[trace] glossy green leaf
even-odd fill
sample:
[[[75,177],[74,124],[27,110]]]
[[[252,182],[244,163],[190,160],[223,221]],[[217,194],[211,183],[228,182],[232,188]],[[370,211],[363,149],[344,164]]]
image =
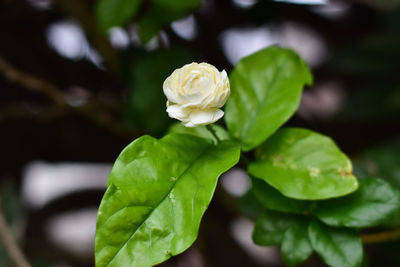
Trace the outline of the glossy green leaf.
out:
[[[193,58],[187,50],[179,47],[173,47],[166,50],[159,50],[152,52],[141,52],[134,55],[133,57],[127,56],[127,60],[125,70],[125,78],[130,88],[128,103],[125,112],[125,120],[137,130],[144,131],[153,135],[159,136],[163,135],[172,121],[168,116],[166,110],[166,98],[162,90],[164,81],[176,68],[193,61]]]
[[[380,179],[370,178],[372,179],[360,179],[360,188],[354,193],[341,198],[323,201],[318,203],[317,209],[314,212],[319,218],[327,224],[335,226],[358,227],[369,227],[376,226],[392,218],[400,209],[400,192],[388,183]]]
[[[283,260],[286,266],[296,266],[307,259],[311,255],[313,251],[311,244],[309,240],[308,231],[308,221],[304,221],[299,223],[292,225],[284,234],[281,246],[281,252]]]
[[[330,227],[315,221],[310,223],[308,231],[310,240],[313,248],[322,258],[326,264],[332,267],[356,267],[361,265],[363,256],[363,250],[360,238],[354,230],[346,228],[336,228]]]
[[[98,26],[104,33],[111,28],[117,26],[122,26],[132,18],[137,12],[143,0],[98,0],[95,12]]]
[[[241,60],[235,67],[230,75],[231,91],[231,95],[226,105],[225,114],[225,119],[230,133],[234,137],[241,141],[243,150],[248,151],[259,145],[263,142],[289,119],[295,112],[299,105],[302,90],[304,85],[312,83],[312,75],[303,60],[292,50],[275,47],[269,47],[251,55]]]
[[[252,237],[255,244],[266,246],[277,245],[281,243],[284,235],[287,229],[293,225],[301,220],[298,216],[294,215],[276,212],[267,210],[257,219],[253,233]]]
[[[144,136],[134,141],[124,149],[116,161],[109,177],[108,188],[100,205],[97,222],[97,229],[95,243],[96,266],[152,266],[186,250],[196,239],[201,218],[209,204],[214,192],[219,175],[229,169],[238,161],[240,152],[238,144],[228,141],[224,141],[215,146],[210,140],[189,135],[175,134],[170,134],[158,140],[149,136]]]
[[[354,191],[358,188],[358,184],[357,180],[352,173],[352,166],[351,162],[347,157],[336,145],[330,138],[306,129],[294,128],[286,128],[280,130],[267,140],[258,150],[256,162],[249,164],[249,173],[253,176],[264,180],[281,192],[285,196],[298,199],[310,200],[325,199],[346,195]]]
[[[171,133],[175,133],[188,134],[205,138],[213,140],[215,142],[217,142],[216,138],[215,138],[209,130],[204,126],[190,127],[186,127],[181,123],[177,122],[172,125],[169,129],[170,134]],[[209,126],[212,127],[220,140],[228,140],[229,138],[229,133],[222,127],[218,125],[214,124],[213,124]]]
[[[200,7],[201,0],[186,0],[182,1],[160,0],[151,0],[148,7],[143,15],[138,22],[139,30],[139,34],[143,42],[145,43],[158,33],[163,27],[168,26],[172,22],[186,15],[190,12]]]
[[[312,208],[314,204],[310,201],[300,200],[295,199],[286,197],[276,189],[272,187],[264,181],[256,178],[252,178],[252,189],[255,195],[258,200],[264,207],[268,209],[282,212],[302,214],[308,214]]]

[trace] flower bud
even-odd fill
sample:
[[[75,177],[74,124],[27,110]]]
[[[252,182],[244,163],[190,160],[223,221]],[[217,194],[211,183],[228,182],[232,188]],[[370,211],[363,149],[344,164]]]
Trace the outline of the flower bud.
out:
[[[201,125],[206,125],[214,122],[220,119],[225,113],[220,109],[225,103],[230,94],[230,86],[227,74],[224,70],[220,72],[213,66],[207,63],[192,63],[183,66],[183,67],[175,70],[165,81],[163,85],[163,91],[167,98],[167,112],[170,117],[180,120],[187,127],[193,127]]]

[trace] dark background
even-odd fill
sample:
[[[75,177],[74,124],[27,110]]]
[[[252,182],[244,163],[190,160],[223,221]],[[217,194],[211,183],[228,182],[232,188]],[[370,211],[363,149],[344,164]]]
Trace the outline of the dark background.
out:
[[[295,49],[309,64],[314,74],[314,85],[305,89],[300,110],[287,124],[306,127],[330,136],[356,161],[356,171],[378,173],[400,187],[399,147],[400,125],[400,1],[329,1],[324,5],[306,5],[262,0],[256,1],[207,0],[191,17],[196,23],[189,38],[183,39],[176,27],[168,27],[147,45],[141,45],[135,33],[134,21],[125,27],[117,29],[109,36],[101,34],[96,27],[93,11],[95,0],[0,0],[0,180],[3,209],[9,223],[27,257],[34,266],[93,266],[93,255],[89,247],[87,253],[74,253],[50,236],[47,230],[48,222],[59,215],[98,207],[105,188],[91,186],[58,195],[40,206],[31,205],[24,194],[27,176],[27,166],[43,161],[46,167],[65,162],[111,164],[125,146],[137,137],[146,133],[159,137],[163,135],[172,121],[167,118],[161,84],[173,69],[191,61],[205,61],[229,72],[235,56],[275,43]],[[247,212],[240,210],[240,200],[232,196],[219,185],[216,196],[205,216],[198,241],[185,253],[167,262],[163,266],[281,266],[277,249],[261,251],[270,257],[269,261],[252,254],[232,234],[230,225]],[[399,243],[367,246],[369,264],[376,267],[383,261],[389,266],[400,266]],[[0,250],[0,266],[10,266],[6,252]],[[304,266],[322,266],[320,260],[314,255]],[[69,176],[56,172],[52,179]]]

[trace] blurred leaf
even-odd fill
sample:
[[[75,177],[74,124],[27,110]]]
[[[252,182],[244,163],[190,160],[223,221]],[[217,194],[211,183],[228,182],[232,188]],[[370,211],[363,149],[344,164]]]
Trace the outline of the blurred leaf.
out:
[[[398,72],[400,57],[400,38],[396,35],[383,35],[381,36],[370,36],[369,38],[358,43],[354,42],[348,46],[338,51],[332,58],[331,67],[347,74],[351,73],[356,74],[370,75],[372,77],[394,74]]]
[[[363,250],[360,238],[354,230],[346,228],[336,228],[330,227],[318,222],[314,221],[309,224],[309,237],[313,248],[322,258],[326,264],[332,267],[356,267],[361,265],[363,254]]]
[[[295,128],[285,128],[280,130],[272,136],[259,148],[256,162],[250,163],[248,169],[250,174],[257,178],[262,179],[277,189],[285,196],[298,199],[311,200],[324,199],[342,196],[355,191],[358,187],[357,179],[352,175],[352,166],[351,162],[329,137],[305,129]]]
[[[299,264],[304,261],[312,254],[313,250],[310,243],[308,235],[308,222],[304,221],[293,225],[286,231],[283,237],[281,248],[282,257],[285,265],[290,266],[295,266]]]
[[[252,181],[254,194],[258,200],[264,207],[268,209],[282,212],[302,214],[307,214],[312,207],[314,202],[310,201],[299,200],[286,197],[276,189],[272,187],[262,180],[256,178],[252,178]]]
[[[395,186],[400,190],[400,140],[394,140],[383,145],[371,148],[362,153],[360,157],[356,159],[354,163],[355,167],[355,171],[357,171],[357,175],[364,178],[374,177],[378,177],[383,179],[389,182]]]
[[[143,0],[98,0],[96,4],[95,15],[96,15],[97,23],[101,31],[106,32],[111,28],[117,26],[122,26],[132,18],[137,12]]]
[[[369,179],[360,179],[360,188],[354,193],[341,198],[319,202],[317,208],[313,213],[320,219],[327,224],[335,226],[357,227],[369,227],[376,226],[392,218],[400,209],[400,192],[385,181],[378,179],[373,178]]]
[[[357,1],[369,5],[375,8],[384,10],[388,10],[400,7],[400,1],[398,0],[359,0]]]
[[[12,231],[14,236],[20,236],[22,228],[21,227],[23,217],[22,214],[22,207],[20,201],[20,195],[17,187],[12,178],[11,179],[3,180],[0,186],[0,193],[1,201],[0,199],[1,206],[1,210],[4,214],[5,219],[8,225]],[[4,248],[2,243],[0,241],[0,266],[11,266],[9,257],[7,252]]]
[[[173,133],[189,134],[192,135],[209,139],[213,140],[214,142],[218,142],[215,138],[205,126],[189,127],[185,127],[182,123],[176,122],[178,123],[175,123],[170,127],[168,132]],[[220,140],[227,140],[229,139],[229,135],[227,131],[222,127],[212,123],[211,128],[212,126],[217,135]]]
[[[143,130],[154,135],[161,136],[165,132],[172,120],[168,116],[166,110],[166,98],[163,93],[163,82],[175,69],[193,61],[193,59],[189,52],[181,48],[176,47],[165,50],[158,50],[154,52],[142,52],[138,54],[132,60],[130,56],[125,69],[127,73],[125,75],[131,90],[125,115],[129,123],[139,130]]]
[[[124,149],[116,161],[109,177],[108,188],[101,202],[98,214],[95,244],[96,266],[152,266],[184,251],[192,244],[197,237],[200,221],[213,195],[219,175],[226,171],[238,162],[240,152],[238,144],[224,140],[216,146],[209,140],[189,135],[175,134],[170,134],[158,140],[149,136],[144,136],[134,141]]]
[[[162,29],[163,27],[168,25],[172,22],[186,15],[190,12],[200,7],[201,0],[186,0],[182,1],[160,0],[151,0],[148,9],[138,21],[139,30],[139,34],[143,43],[146,43]]]
[[[390,141],[385,144],[367,149],[367,150],[360,155],[354,162],[354,167],[357,177],[365,178],[374,177],[378,177],[385,180],[389,182],[393,185],[398,189],[400,189],[400,140],[399,139]],[[400,226],[400,209],[395,216],[383,225],[394,227]]]
[[[279,245],[282,241],[286,230],[294,224],[301,221],[300,217],[294,215],[282,213],[266,210],[257,220],[252,237],[254,242],[259,245],[264,246]]]
[[[238,63],[230,74],[231,90],[231,95],[226,105],[226,112],[225,119],[230,133],[234,137],[240,140],[244,151],[248,151],[259,145],[263,142],[289,119],[296,111],[299,105],[303,85],[312,83],[312,75],[303,60],[291,50],[274,47],[269,47],[244,58]]]
[[[262,212],[264,212],[265,208],[258,200],[256,197],[253,189],[249,189],[242,197],[238,199],[238,205],[240,210],[243,214],[244,215],[249,217],[253,219],[255,219],[260,216]]]
[[[365,121],[369,122],[375,120],[390,119],[397,120],[400,114],[400,84],[393,85],[382,82],[380,82],[374,86],[362,88],[349,95],[346,102],[338,115],[338,118],[345,121],[352,120]]]

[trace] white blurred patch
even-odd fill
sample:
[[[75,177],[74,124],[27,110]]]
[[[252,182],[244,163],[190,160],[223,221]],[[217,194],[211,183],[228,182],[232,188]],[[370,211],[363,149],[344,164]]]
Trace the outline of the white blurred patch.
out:
[[[245,8],[250,8],[255,5],[258,1],[259,0],[232,0],[234,4],[241,8],[247,9]]]
[[[120,27],[114,27],[109,30],[109,39],[111,44],[114,48],[122,50],[127,48],[129,45],[130,41],[128,33],[122,28]]]
[[[316,6],[310,7],[310,10],[315,13],[321,16],[326,18],[335,20],[337,19],[341,19],[350,13],[351,6],[351,2],[347,1],[344,1],[336,0],[334,1],[330,1],[325,5]]]
[[[285,22],[280,26],[279,31],[281,34],[281,46],[294,49],[311,67],[315,67],[319,65],[327,58],[328,50],[326,45],[321,35],[320,35],[311,28],[307,26],[300,24],[292,22]]]
[[[25,167],[23,172],[22,193],[23,199],[27,206],[34,208],[39,208],[46,204],[50,201],[69,193],[76,191],[90,189],[106,189],[107,180],[111,170],[112,164],[73,163],[56,163],[56,164],[37,161],[30,163]]]
[[[171,23],[171,27],[172,29],[177,35],[186,40],[192,40],[196,38],[197,34],[197,27],[195,18],[192,14],[182,19],[175,21]]]
[[[52,23],[46,30],[46,38],[49,45],[52,48],[60,55],[64,57],[72,60],[76,60],[87,59],[95,65],[100,68],[102,68],[102,59],[98,52],[91,48],[81,27],[77,23],[67,20]]]
[[[341,108],[345,100],[345,90],[341,84],[337,82],[333,81],[328,81],[322,83],[316,84],[312,89],[304,91],[302,95],[301,103],[298,112],[299,116],[305,119],[328,119],[334,116]]]
[[[51,7],[51,0],[26,0],[27,2],[37,9],[43,10],[50,9]]]
[[[225,55],[230,62],[234,65],[242,58],[266,47],[275,44],[279,43],[279,35],[268,26],[263,26],[259,27],[251,27],[235,28],[229,29],[225,31],[221,34],[220,38]]]
[[[94,253],[94,241],[96,226],[97,208],[93,207],[80,210],[63,213],[55,216],[48,221],[45,229],[46,229],[47,234],[50,241],[62,249],[79,257],[86,257]]]
[[[292,4],[307,5],[323,5],[328,3],[328,0],[273,0],[276,2],[283,2]]]
[[[69,105],[73,107],[77,107],[85,105],[88,101],[90,97],[90,92],[85,89],[85,88],[78,86],[72,86],[68,88],[65,95],[65,99]]]
[[[304,25],[292,22],[287,22],[277,25],[266,25],[259,27],[253,27],[233,28],[225,31],[221,34],[220,38],[224,53],[228,60],[234,65],[242,58],[266,47],[273,45],[277,45],[293,49],[312,67],[315,67],[322,63],[327,57],[328,52],[327,45],[319,34],[309,27]]]
[[[239,197],[243,195],[248,191],[250,187],[250,183],[249,178],[246,171],[242,169],[237,168],[233,168],[226,173],[221,177],[221,183],[225,191],[234,196]]]
[[[261,264],[282,265],[281,261],[278,247],[275,246],[265,247],[255,245],[252,239],[252,234],[254,227],[254,223],[246,218],[236,218],[230,226],[231,233],[234,239],[246,252],[250,256],[254,259]]]

